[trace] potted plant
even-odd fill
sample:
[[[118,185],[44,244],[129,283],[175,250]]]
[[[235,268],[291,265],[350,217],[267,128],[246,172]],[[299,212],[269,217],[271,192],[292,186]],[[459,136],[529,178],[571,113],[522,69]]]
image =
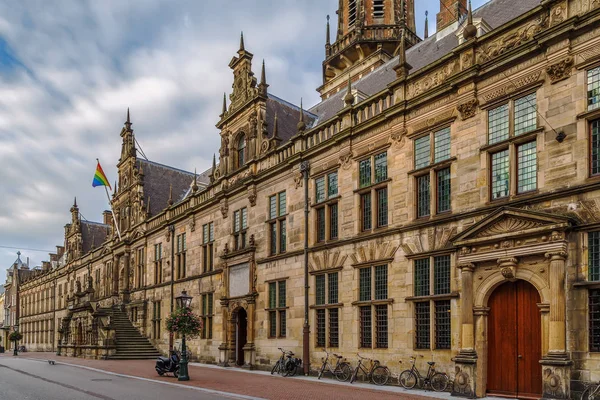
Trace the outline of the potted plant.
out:
[[[191,310],[191,303],[192,297],[187,295],[186,291],[182,291],[182,294],[176,298],[178,308],[168,317],[166,323],[168,331],[173,334],[178,333],[182,335],[182,350],[178,380],[189,380],[187,367],[188,359],[187,361],[186,336],[193,337],[200,335],[203,324],[201,318],[194,314]]]
[[[8,339],[9,337],[9,340],[14,342],[14,350],[13,355],[16,356],[18,355],[17,350],[17,342],[21,340],[23,337],[23,336],[19,331],[15,331],[11,333],[10,333]]]

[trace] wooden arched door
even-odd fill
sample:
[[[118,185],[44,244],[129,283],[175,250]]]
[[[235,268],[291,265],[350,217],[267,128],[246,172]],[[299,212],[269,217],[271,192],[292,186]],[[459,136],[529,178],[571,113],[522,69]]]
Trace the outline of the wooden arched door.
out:
[[[488,303],[490,309],[488,320],[488,352],[487,393],[492,394],[522,398],[540,398],[542,393],[542,373],[539,361],[541,357],[541,316],[537,305],[541,300],[535,287],[526,281],[519,280],[515,282],[508,282],[498,287],[492,294]]]

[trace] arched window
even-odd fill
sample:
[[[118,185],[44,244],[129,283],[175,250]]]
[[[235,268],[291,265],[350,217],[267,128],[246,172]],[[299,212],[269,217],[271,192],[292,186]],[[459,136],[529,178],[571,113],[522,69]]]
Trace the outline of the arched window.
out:
[[[245,164],[246,158],[246,152],[245,154],[246,148],[246,144],[245,135],[242,135],[239,139],[237,147],[238,159],[237,157],[238,163],[237,167],[239,168],[241,167]]]

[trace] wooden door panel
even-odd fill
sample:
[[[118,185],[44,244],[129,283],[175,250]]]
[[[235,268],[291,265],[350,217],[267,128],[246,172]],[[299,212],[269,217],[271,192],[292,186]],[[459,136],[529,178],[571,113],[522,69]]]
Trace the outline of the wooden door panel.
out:
[[[487,392],[502,395],[513,395],[517,393],[517,348],[515,344],[517,340],[517,322],[516,289],[512,283],[506,283],[495,289],[488,303],[490,310],[488,320],[488,367]]]
[[[528,397],[539,398],[542,391],[542,373],[539,361],[541,358],[541,319],[539,310],[537,305],[540,301],[539,295],[536,289],[530,283],[523,281],[516,282],[516,293],[517,299],[516,303],[518,308],[517,317],[517,352],[521,357],[518,358],[517,370],[517,378],[518,396],[522,398]]]

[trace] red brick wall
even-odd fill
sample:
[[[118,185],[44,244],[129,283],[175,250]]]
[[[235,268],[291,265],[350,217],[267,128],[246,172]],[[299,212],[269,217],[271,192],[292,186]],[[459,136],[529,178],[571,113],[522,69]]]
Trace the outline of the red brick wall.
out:
[[[458,18],[457,13],[457,4],[460,4],[460,9],[462,14],[465,14],[467,9],[467,4],[466,0],[440,0],[440,11],[437,15],[437,25],[436,30],[439,31],[450,25],[455,22]]]

